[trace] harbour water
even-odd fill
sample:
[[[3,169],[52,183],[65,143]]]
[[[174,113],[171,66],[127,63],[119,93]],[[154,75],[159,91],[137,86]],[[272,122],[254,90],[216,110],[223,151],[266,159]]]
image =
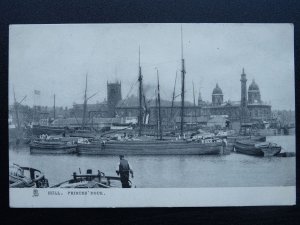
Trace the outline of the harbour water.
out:
[[[257,157],[234,153],[229,155],[211,156],[130,156],[126,157],[133,168],[134,172],[134,177],[132,180],[135,186],[139,188],[168,188],[172,187],[183,188],[214,187],[244,187],[267,186],[292,186],[296,185],[296,157]],[[65,155],[36,155],[30,154],[29,147],[9,148],[9,161],[20,165],[36,168],[44,172],[51,186],[68,179],[70,179],[73,172],[79,173],[79,167],[82,173],[88,169],[95,171],[99,170],[103,172],[107,175],[116,176],[115,170],[119,161],[118,156],[87,156]],[[274,136],[267,137],[267,141],[275,142],[283,147],[282,151],[295,152],[295,136]]]

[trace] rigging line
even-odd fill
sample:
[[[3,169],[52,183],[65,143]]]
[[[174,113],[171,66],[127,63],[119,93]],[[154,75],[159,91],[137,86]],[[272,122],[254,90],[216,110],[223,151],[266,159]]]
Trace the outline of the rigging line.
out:
[[[124,104],[126,99],[128,99],[129,95],[133,89],[134,87],[138,82],[138,79],[136,82],[131,85],[131,87],[126,96],[125,99],[122,100],[121,105],[123,105]]]

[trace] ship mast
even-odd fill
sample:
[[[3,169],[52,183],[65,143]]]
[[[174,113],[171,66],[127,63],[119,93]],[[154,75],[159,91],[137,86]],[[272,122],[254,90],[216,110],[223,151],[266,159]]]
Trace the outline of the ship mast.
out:
[[[138,135],[141,136],[142,130],[142,75],[140,63],[140,46],[139,48],[139,75],[138,79],[139,83],[139,116],[138,120],[139,126],[139,131]]]
[[[19,139],[19,134],[20,124],[18,112],[18,104],[16,100],[15,91],[13,87],[14,97],[14,106],[16,115],[17,125],[17,129],[18,137]]]
[[[181,67],[182,65],[181,72],[181,80],[182,84],[181,97],[181,120],[180,131],[180,135],[183,136],[183,131],[184,115],[184,103],[185,81],[185,73],[186,73],[184,64],[183,51],[183,44],[182,29],[182,25],[181,27]]]
[[[173,116],[173,111],[175,96],[175,92],[177,77],[177,71],[176,69],[176,74],[174,86],[172,98],[171,111],[170,119],[172,120]]]
[[[20,137],[19,138],[20,134],[20,127],[21,129],[20,123],[18,110],[18,106],[21,105],[22,102],[26,99],[27,95],[24,96],[22,100],[18,103],[16,99],[14,87],[13,86],[14,100],[14,107],[16,115],[17,125],[17,137],[18,141]]]
[[[156,116],[156,135],[158,140],[159,136],[159,125],[158,122],[159,124],[158,117],[158,100],[156,90],[155,91],[155,102]]]
[[[56,115],[55,102],[55,93],[54,96],[54,121],[55,119],[55,115],[56,117],[55,113]]]
[[[158,93],[158,97],[157,95],[158,101],[158,105],[159,109],[158,114],[159,122],[158,120],[159,130],[159,139],[162,140],[162,126],[161,111],[160,96],[160,90],[159,79],[158,68],[157,70],[157,75],[158,87],[157,85]]]
[[[86,109],[87,105],[87,95],[86,97],[87,91],[87,75],[86,73],[86,78],[85,93],[84,97],[83,112],[82,125],[82,129],[84,128],[85,124]]]
[[[194,112],[194,119],[193,117],[195,124],[196,122],[196,109],[195,96],[194,86],[194,82],[192,82],[193,86],[193,98]]]

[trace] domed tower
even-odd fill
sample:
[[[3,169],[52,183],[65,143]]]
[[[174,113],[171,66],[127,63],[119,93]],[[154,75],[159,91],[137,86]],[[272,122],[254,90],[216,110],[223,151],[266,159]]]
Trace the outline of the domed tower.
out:
[[[213,89],[212,96],[212,103],[214,106],[221,105],[223,102],[223,94],[221,89],[218,84],[219,83],[217,83],[215,88]]]
[[[250,104],[257,103],[261,102],[261,99],[259,87],[256,83],[254,79],[253,80],[248,89],[248,103]]]

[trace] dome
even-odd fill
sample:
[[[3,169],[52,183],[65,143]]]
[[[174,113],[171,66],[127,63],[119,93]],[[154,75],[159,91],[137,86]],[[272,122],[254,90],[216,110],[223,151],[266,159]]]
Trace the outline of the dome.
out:
[[[211,94],[216,95],[223,95],[221,88],[218,86],[218,84],[215,85],[217,86],[213,89],[213,93]]]
[[[254,79],[250,85],[248,90],[251,91],[259,91],[259,87],[258,86],[255,82]]]

